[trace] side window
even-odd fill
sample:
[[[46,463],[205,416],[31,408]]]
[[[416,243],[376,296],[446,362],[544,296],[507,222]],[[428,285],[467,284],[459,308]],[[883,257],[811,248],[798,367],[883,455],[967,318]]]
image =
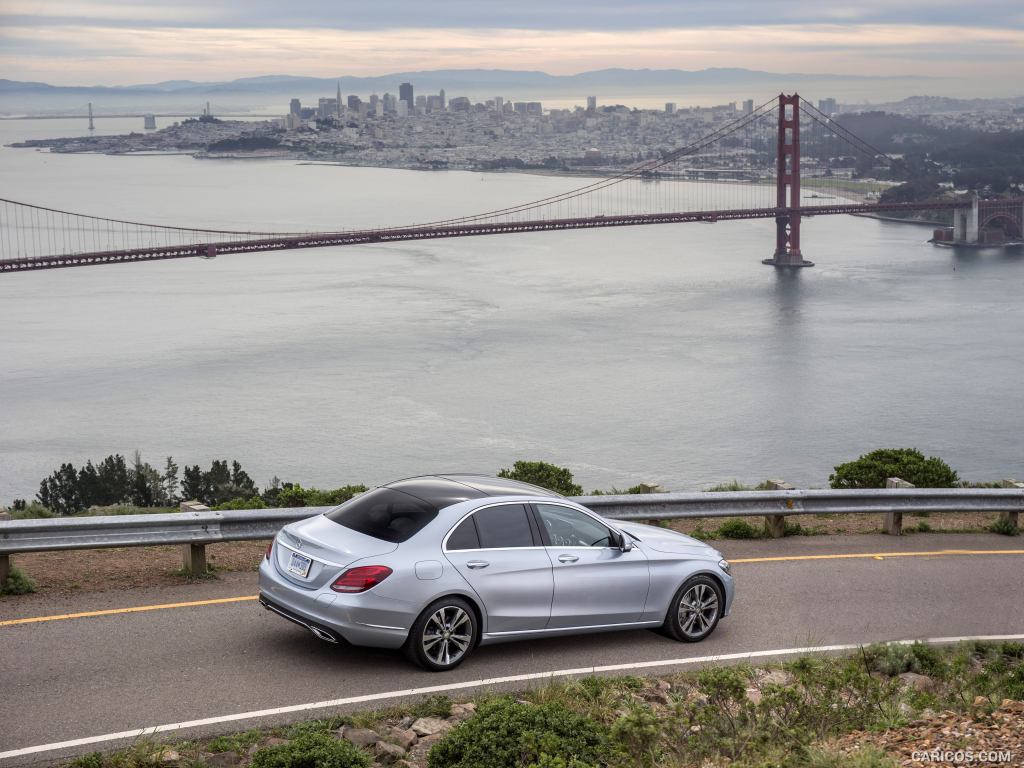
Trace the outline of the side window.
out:
[[[552,546],[575,547],[584,546],[607,547],[612,545],[611,532],[608,528],[584,513],[565,506],[546,504],[535,504],[538,514]]]
[[[474,514],[481,548],[533,547],[534,543],[526,507],[520,504],[505,504],[481,509]]]
[[[447,550],[461,550],[476,549],[480,548],[480,543],[476,527],[473,516],[469,516],[456,528],[448,538],[447,545]]]

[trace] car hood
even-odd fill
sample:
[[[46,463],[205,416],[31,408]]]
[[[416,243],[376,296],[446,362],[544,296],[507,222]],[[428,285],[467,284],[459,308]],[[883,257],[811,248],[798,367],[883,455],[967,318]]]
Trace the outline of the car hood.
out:
[[[676,554],[698,555],[710,557],[721,557],[715,549],[701,541],[669,529],[650,525],[635,523],[625,523],[618,526],[623,530],[633,535],[646,547],[658,552]]]

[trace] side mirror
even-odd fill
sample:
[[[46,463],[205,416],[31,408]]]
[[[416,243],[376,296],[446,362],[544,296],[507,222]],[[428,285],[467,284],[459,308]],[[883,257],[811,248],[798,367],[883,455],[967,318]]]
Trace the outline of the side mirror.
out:
[[[619,548],[623,553],[630,552],[633,548],[633,540],[625,534],[619,532],[618,537]]]

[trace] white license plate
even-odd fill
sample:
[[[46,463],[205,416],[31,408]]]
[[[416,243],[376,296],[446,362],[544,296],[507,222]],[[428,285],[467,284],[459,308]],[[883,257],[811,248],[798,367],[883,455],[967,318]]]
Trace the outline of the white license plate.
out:
[[[310,569],[312,561],[309,557],[295,552],[291,553],[287,568],[288,571],[301,577],[306,577]]]

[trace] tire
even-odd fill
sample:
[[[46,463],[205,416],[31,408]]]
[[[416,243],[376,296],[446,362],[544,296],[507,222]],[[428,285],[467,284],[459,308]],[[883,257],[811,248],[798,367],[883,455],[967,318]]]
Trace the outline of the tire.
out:
[[[479,639],[479,627],[474,610],[466,600],[456,597],[445,597],[427,606],[414,623],[404,648],[407,657],[416,664],[427,671],[439,672],[454,669],[471,654]]]
[[[670,604],[663,628],[664,633],[678,641],[685,642],[700,642],[712,633],[721,617],[724,601],[722,590],[716,580],[706,575],[695,575],[684,582]]]

